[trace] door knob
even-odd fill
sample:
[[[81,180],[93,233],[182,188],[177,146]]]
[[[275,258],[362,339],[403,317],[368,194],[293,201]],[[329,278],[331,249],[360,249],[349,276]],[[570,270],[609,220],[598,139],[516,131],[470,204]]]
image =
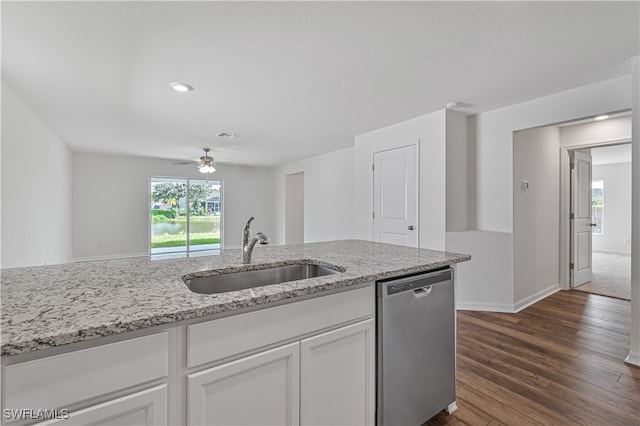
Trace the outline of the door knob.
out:
[[[598,225],[595,223],[591,223],[590,225],[591,227],[595,227]]]
[[[414,230],[414,226],[412,225],[410,225],[406,228],[411,231]]]

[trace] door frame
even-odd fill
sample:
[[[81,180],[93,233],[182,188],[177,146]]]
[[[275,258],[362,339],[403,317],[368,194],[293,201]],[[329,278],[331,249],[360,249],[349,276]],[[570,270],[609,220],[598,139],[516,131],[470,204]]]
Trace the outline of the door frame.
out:
[[[377,144],[370,147],[370,162],[371,166],[370,170],[371,206],[371,214],[369,217],[371,221],[370,226],[370,240],[374,240],[374,221],[373,214],[375,207],[374,186],[374,169],[373,169],[375,154],[377,153],[396,149],[411,146],[415,146],[416,186],[416,221],[415,225],[417,229],[416,240],[416,247],[420,248],[420,161],[420,139],[418,138],[400,141]]]
[[[608,146],[621,145],[631,143],[631,139],[624,139],[620,140],[613,140],[588,143],[566,147],[560,147],[560,248],[559,252],[560,256],[560,286],[562,290],[571,290],[570,274],[571,248],[572,241],[570,217],[571,206],[570,187],[571,178],[570,157],[570,152],[573,151],[588,148],[595,148]]]

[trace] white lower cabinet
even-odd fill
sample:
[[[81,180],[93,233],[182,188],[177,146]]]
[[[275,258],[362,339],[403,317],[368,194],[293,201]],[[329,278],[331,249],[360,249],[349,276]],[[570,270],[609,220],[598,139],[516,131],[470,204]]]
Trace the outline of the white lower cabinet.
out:
[[[371,319],[331,331],[301,341],[301,425],[374,425],[375,406],[375,321]]]
[[[44,420],[40,425],[166,425],[168,408],[167,394],[169,367],[169,343],[168,332],[164,331],[141,337],[136,337],[121,341],[3,366],[2,371],[3,380],[2,403],[3,424],[31,424]]]
[[[203,371],[188,375],[188,425],[370,425],[374,423],[375,407],[375,340],[375,321],[371,319],[323,333],[303,340],[243,358]]]
[[[21,426],[45,420],[41,425],[229,425],[374,425],[375,395],[375,291],[373,285],[362,288],[230,316],[186,323],[144,336],[123,335],[120,341],[25,361],[3,359],[1,404],[2,424]],[[33,410],[58,410],[57,414],[32,417]]]
[[[39,424],[39,426],[51,425],[60,426],[83,425],[140,426],[167,425],[167,385],[165,384],[156,387],[129,395],[75,412],[71,413],[69,417],[52,420]]]
[[[188,376],[188,424],[195,425],[299,425],[299,343],[294,343],[243,358],[209,369]]]
[[[375,421],[375,287],[371,286],[237,315],[190,324],[186,328],[186,367],[187,397],[185,421],[191,425],[373,425]]]

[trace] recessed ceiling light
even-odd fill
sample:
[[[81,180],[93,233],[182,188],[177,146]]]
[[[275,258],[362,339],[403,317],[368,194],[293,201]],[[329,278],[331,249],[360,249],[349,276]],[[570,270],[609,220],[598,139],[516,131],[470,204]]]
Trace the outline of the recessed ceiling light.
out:
[[[235,139],[239,137],[239,135],[238,134],[223,132],[221,132],[216,135],[219,137],[229,139]]]
[[[609,118],[609,115],[598,115],[600,116],[596,116],[594,119],[599,121],[600,120],[604,120]]]
[[[188,84],[181,82],[171,82],[170,85],[175,91],[182,92],[186,92],[194,90],[194,87],[193,87]]]

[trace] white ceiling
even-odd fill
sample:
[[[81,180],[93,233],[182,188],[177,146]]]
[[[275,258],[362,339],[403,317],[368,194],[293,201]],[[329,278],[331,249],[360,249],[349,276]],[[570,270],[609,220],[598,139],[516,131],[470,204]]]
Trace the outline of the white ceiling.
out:
[[[177,159],[198,158],[201,147],[209,146],[218,160],[268,167],[353,145],[353,136],[441,109],[447,101],[464,101],[466,114],[485,111],[629,73],[629,58],[639,54],[640,2],[147,2],[2,2],[2,76],[72,150],[119,153]],[[178,80],[194,85],[194,91],[183,95],[170,89],[169,82]],[[241,136],[232,142],[214,136],[221,131],[237,133]]]
[[[621,163],[629,163],[632,159],[632,148],[630,143],[626,143],[628,144],[591,148],[592,164],[595,165],[601,165]]]

